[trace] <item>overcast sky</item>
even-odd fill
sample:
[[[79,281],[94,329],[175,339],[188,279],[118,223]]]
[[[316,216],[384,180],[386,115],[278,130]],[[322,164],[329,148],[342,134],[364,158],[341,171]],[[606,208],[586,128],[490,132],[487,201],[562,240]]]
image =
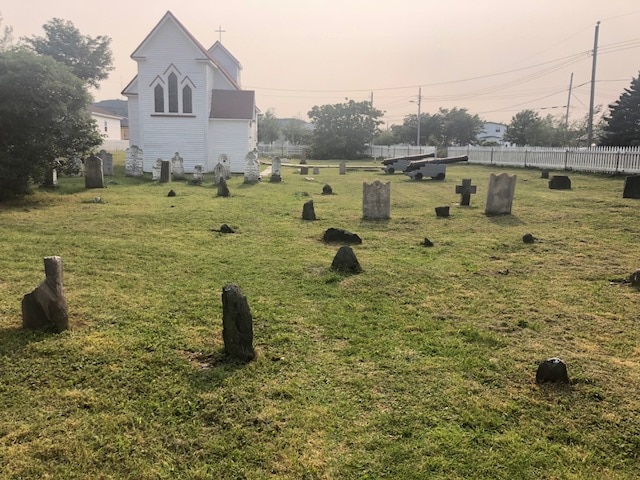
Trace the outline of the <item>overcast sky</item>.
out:
[[[42,25],[54,17],[71,21],[85,36],[111,36],[115,68],[94,94],[96,100],[124,98],[119,94],[136,73],[136,64],[129,56],[169,9],[207,49],[220,37],[216,31],[222,26],[222,42],[243,65],[242,87],[255,90],[259,107],[263,112],[271,108],[279,118],[295,116],[307,120],[307,112],[315,105],[341,103],[347,98],[359,101],[373,99],[374,106],[386,112],[384,120],[389,124],[401,124],[404,115],[418,113],[418,91],[422,87],[421,112],[435,113],[439,108],[463,107],[487,120],[508,123],[513,115],[522,109],[533,109],[542,114],[565,115],[570,79],[574,72],[569,118],[576,120],[588,114],[595,24],[600,21],[595,103],[607,107],[640,71],[640,0],[628,0],[330,0],[5,0],[0,7],[4,26],[14,27],[14,37],[43,35]]]

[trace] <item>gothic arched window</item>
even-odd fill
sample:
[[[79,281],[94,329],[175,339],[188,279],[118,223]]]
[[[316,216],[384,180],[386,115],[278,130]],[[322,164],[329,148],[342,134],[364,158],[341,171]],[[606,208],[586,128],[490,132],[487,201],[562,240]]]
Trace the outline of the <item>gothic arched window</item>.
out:
[[[155,107],[154,109],[156,113],[160,113],[164,112],[164,91],[163,87],[158,83],[154,89],[154,103]]]
[[[192,107],[192,90],[190,86],[186,85],[183,89],[183,113],[191,113],[193,112]]]
[[[169,113],[178,113],[179,109],[178,104],[178,87],[177,76],[172,72],[168,78],[168,95]]]

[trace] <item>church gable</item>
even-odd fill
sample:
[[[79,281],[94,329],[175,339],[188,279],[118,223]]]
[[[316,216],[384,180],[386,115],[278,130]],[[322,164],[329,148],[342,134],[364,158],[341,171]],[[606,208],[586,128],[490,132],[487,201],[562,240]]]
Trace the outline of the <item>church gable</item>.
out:
[[[233,78],[239,86],[241,83],[241,73],[242,67],[239,61],[218,41],[208,50],[209,55]]]

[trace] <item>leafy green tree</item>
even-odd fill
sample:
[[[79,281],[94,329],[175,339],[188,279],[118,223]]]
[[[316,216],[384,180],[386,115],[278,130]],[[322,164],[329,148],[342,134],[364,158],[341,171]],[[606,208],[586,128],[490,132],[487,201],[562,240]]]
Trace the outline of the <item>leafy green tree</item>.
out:
[[[378,132],[378,126],[383,122],[377,119],[382,116],[383,112],[372,107],[370,102],[366,101],[357,102],[350,100],[344,103],[330,105],[314,106],[308,115],[314,125],[311,147],[311,155],[315,158],[336,158],[353,159],[362,156],[366,150],[366,144],[370,142]]]
[[[110,46],[111,39],[106,36],[93,37],[82,35],[72,22],[54,18],[44,25],[45,37],[38,37],[24,38],[25,42],[38,54],[49,56],[69,67],[76,76],[95,88],[99,88],[99,82],[107,78],[109,71],[113,70],[113,61]]]
[[[284,139],[294,145],[307,145],[311,140],[311,132],[306,123],[306,122],[298,118],[294,118],[289,120],[287,124],[282,128],[282,132]]]
[[[442,136],[442,120],[439,116],[426,113],[421,113],[420,118],[420,145],[438,145]],[[402,126],[393,125],[391,128],[395,135],[396,140],[400,143],[404,143],[412,145],[416,145],[417,139],[417,115],[414,114],[405,116]]]
[[[13,31],[12,27],[6,26],[2,29],[0,36],[0,52],[4,51],[11,47],[13,40]],[[0,14],[0,26],[2,25],[3,19]]]
[[[387,129],[389,130],[384,130],[379,132],[374,139],[374,145],[382,145],[389,146],[393,145],[398,142],[394,133],[392,129]]]
[[[439,145],[445,146],[456,145],[469,145],[477,143],[477,136],[483,128],[483,120],[476,114],[472,115],[468,113],[467,109],[454,107],[452,110],[440,108],[438,115],[440,116],[442,128]]]
[[[539,145],[540,139],[543,135],[544,123],[537,112],[533,110],[524,110],[517,113],[512,119],[508,126],[504,136],[504,140],[518,146],[533,145]]]
[[[27,192],[31,181],[39,181],[46,170],[52,168],[57,157],[80,158],[102,143],[102,139],[87,108],[91,101],[84,82],[72,73],[69,68],[49,57],[38,55],[24,48],[15,48],[0,53],[0,198],[7,198]]]
[[[625,88],[619,99],[610,105],[608,114],[603,119],[601,144],[611,146],[640,146],[640,75],[632,80],[629,88]]]
[[[279,139],[280,133],[280,128],[273,109],[268,109],[265,113],[260,115],[258,121],[258,141],[269,145]]]

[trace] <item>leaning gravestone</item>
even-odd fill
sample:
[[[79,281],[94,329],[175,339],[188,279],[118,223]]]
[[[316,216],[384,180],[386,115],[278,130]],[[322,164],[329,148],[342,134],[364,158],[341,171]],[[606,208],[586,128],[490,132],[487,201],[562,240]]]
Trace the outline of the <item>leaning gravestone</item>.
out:
[[[143,151],[138,146],[134,145],[126,149],[125,168],[125,175],[129,177],[143,177]]]
[[[345,175],[346,173],[346,162],[341,162],[339,165],[339,174],[341,175]]]
[[[549,181],[549,189],[567,190],[571,190],[571,181],[568,176],[560,175],[553,175]]]
[[[253,184],[257,183],[260,179],[260,170],[257,153],[253,151],[247,154],[245,158],[244,184]]]
[[[627,176],[625,179],[624,189],[623,194],[623,198],[640,199],[640,176]]]
[[[203,165],[201,164],[195,164],[191,182],[195,185],[200,185],[202,184],[204,179],[203,174]]]
[[[303,206],[302,217],[303,220],[307,220],[312,221],[316,220],[315,212],[314,207],[313,200],[308,200],[310,201],[305,202]]]
[[[225,352],[229,356],[242,361],[252,361],[255,357],[255,351],[253,347],[253,320],[247,299],[237,285],[227,284],[222,288],[223,328],[223,337]]]
[[[279,157],[275,157],[272,161],[270,181],[272,183],[279,183],[282,181],[281,170],[281,160]]]
[[[517,177],[516,175],[511,176],[505,173],[499,175],[491,174],[489,182],[485,212],[486,215],[496,215],[511,214],[513,200],[514,196]]]
[[[171,160],[171,172],[173,179],[178,180],[184,180],[185,178],[184,164],[184,160],[177,151],[174,156]]]
[[[313,167],[312,173],[314,174],[312,175],[318,175],[320,174],[320,170],[319,167]]]
[[[363,182],[363,219],[377,220],[378,219],[390,219],[390,201],[391,183],[387,182],[384,184],[378,180],[377,180],[370,184]]]
[[[157,182],[160,178],[161,171],[162,165],[162,159],[158,157],[155,163],[152,168],[152,180]]]
[[[221,163],[218,163],[214,168],[213,170],[214,180],[215,185],[219,185],[221,180],[226,179],[226,170],[225,166]]]
[[[160,177],[159,182],[162,183],[167,183],[171,182],[171,161],[167,160],[162,160],[161,163]]]
[[[103,167],[103,176],[114,176],[113,161],[113,155],[105,150],[101,149],[97,156],[102,159]]]
[[[45,280],[32,292],[24,296],[22,302],[22,327],[30,329],[51,329],[60,332],[69,328],[67,304],[63,284],[63,265],[61,257],[57,256],[44,257],[45,273]]]
[[[98,157],[93,156],[85,159],[85,186],[87,189],[100,188],[104,188],[104,177],[103,170],[102,159]]]
[[[331,269],[342,273],[355,274],[361,273],[362,269],[352,248],[348,245],[344,245],[339,248],[332,262]]]
[[[217,189],[217,196],[221,197],[225,197],[225,198],[230,196],[230,192],[227,185],[226,181],[224,177],[221,177],[219,181]]]

